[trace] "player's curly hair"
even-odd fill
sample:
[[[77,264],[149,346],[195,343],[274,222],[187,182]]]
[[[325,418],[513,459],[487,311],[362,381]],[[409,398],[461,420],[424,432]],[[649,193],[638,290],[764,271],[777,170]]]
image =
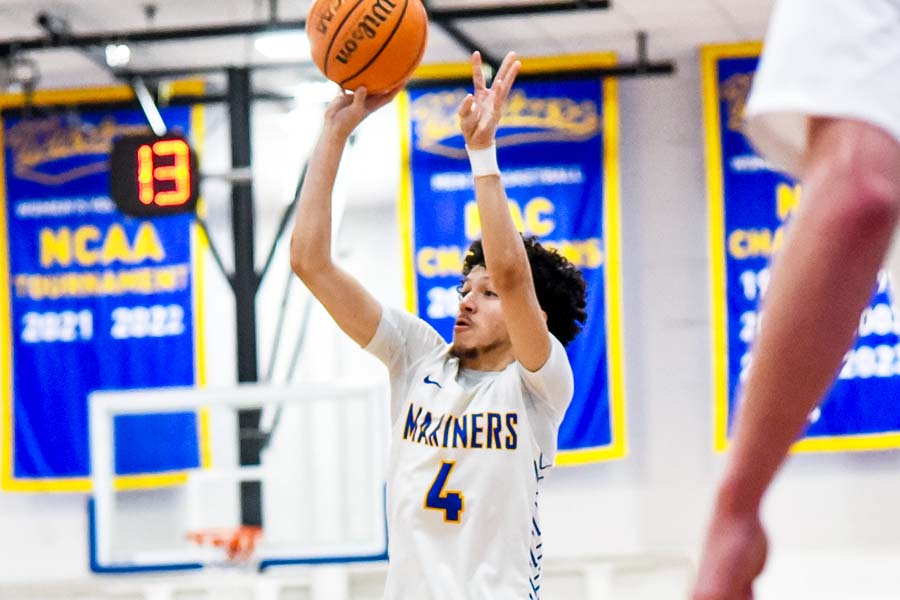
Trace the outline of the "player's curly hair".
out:
[[[544,248],[534,236],[523,236],[523,241],[530,265],[538,301],[542,309],[547,315],[547,325],[549,330],[564,346],[573,340],[580,331],[587,318],[586,308],[586,283],[577,267],[553,249]],[[476,240],[471,245],[465,258],[462,273],[464,279],[475,266],[486,266],[483,248],[481,240]]]

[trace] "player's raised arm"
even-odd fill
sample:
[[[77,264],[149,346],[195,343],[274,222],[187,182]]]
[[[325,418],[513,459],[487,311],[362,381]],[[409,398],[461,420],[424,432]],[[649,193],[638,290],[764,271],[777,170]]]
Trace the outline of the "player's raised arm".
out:
[[[528,259],[520,233],[516,229],[509,211],[508,202],[496,161],[495,135],[507,97],[521,66],[514,52],[507,53],[489,88],[485,84],[480,53],[474,52],[472,58],[474,93],[466,97],[459,110],[460,125],[473,167],[476,198],[482,226],[484,255],[494,291],[499,295],[503,313],[515,357],[527,370],[536,371],[546,362],[550,352],[550,342],[545,317],[537,298]]]
[[[302,187],[290,247],[291,267],[312,293],[323,305],[341,329],[360,345],[366,345],[374,335],[381,317],[381,307],[377,300],[353,277],[334,263],[332,256],[332,195],[335,179],[344,148],[351,133],[365,117],[390,101],[396,93],[368,97],[363,87],[352,94],[342,93],[332,101],[326,111],[322,131],[310,158],[306,178]]]

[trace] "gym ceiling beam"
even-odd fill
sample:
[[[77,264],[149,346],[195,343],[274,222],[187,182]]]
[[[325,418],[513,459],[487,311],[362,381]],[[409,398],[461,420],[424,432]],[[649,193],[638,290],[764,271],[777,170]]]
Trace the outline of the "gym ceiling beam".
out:
[[[195,26],[179,28],[138,30],[119,32],[104,32],[88,34],[72,34],[62,37],[49,35],[41,37],[13,39],[0,42],[0,57],[14,54],[21,51],[36,51],[60,48],[104,47],[109,44],[149,43],[244,35],[254,35],[286,31],[304,31],[306,19],[275,21],[270,20],[218,26]],[[567,0],[560,2],[550,2],[526,5],[504,6],[500,5],[466,8],[435,8],[429,10],[429,19],[433,22],[452,20],[524,16],[568,12],[575,10],[606,10],[610,5],[609,0]]]

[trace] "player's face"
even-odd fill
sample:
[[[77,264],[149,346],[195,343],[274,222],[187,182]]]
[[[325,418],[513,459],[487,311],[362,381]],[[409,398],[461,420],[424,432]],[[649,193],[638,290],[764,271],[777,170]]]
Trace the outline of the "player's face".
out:
[[[470,271],[462,286],[459,310],[454,328],[453,343],[454,355],[475,358],[487,354],[497,355],[507,352],[511,354],[511,344],[502,312],[500,299],[493,289],[489,275],[485,267],[477,266]]]

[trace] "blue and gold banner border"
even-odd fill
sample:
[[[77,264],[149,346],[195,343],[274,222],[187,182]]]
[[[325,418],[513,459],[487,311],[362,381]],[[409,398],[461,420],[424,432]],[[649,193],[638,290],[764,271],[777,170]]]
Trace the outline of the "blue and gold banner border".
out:
[[[706,45],[701,50],[701,67],[708,209],[708,245],[710,265],[710,314],[713,414],[713,447],[718,452],[727,451],[729,444],[727,430],[729,403],[729,369],[725,231],[725,200],[722,138],[718,68],[719,60],[733,58],[756,58],[762,53],[762,42],[744,42],[742,43]],[[791,453],[866,451],[894,449],[900,447],[900,432],[808,437],[796,442],[791,449]]]
[[[606,255],[605,268],[607,345],[610,409],[610,443],[603,446],[558,451],[555,465],[573,466],[623,458],[627,453],[622,308],[621,213],[619,167],[619,116],[617,79],[605,76],[602,81],[604,131],[603,142],[603,171],[604,191],[603,206],[604,248]],[[401,137],[401,173],[398,194],[398,223],[401,241],[406,308],[414,314],[418,313],[413,254],[414,243],[413,234],[412,180],[410,169],[411,136],[408,94],[404,92],[398,96],[398,112]],[[548,57],[522,58],[522,74],[560,74],[614,66],[617,61],[615,53],[587,53]],[[414,74],[413,81],[419,83],[426,81],[457,80],[471,77],[471,65],[466,62],[420,66]]]
[[[6,491],[83,493],[91,491],[91,479],[86,477],[58,478],[18,478],[14,476],[12,369],[14,359],[12,350],[9,288],[9,258],[5,252],[0,252],[0,349],[0,443],[2,458],[0,462],[0,489]],[[195,326],[195,376],[199,388],[206,385],[204,328],[203,293],[205,254],[208,248],[206,240],[195,223],[192,233],[192,268],[194,276],[193,299]],[[120,103],[135,101],[135,95],[129,86],[103,87],[37,91],[27,99],[32,106]],[[184,484],[188,475],[182,471],[132,475],[117,477],[114,485],[117,490],[142,489]],[[201,465],[205,468],[211,465],[209,417],[204,410],[197,416],[200,439]],[[5,204],[7,200],[5,153],[0,151],[0,209],[0,240],[8,240]],[[201,106],[194,106],[191,111],[192,142],[198,156],[202,155],[202,143],[205,138],[204,112]],[[0,150],[3,146],[3,110],[24,108],[26,101],[25,94],[0,94]],[[198,95],[203,93],[204,85],[201,81],[192,80],[173,83],[172,94]],[[204,209],[202,199],[197,210]]]

